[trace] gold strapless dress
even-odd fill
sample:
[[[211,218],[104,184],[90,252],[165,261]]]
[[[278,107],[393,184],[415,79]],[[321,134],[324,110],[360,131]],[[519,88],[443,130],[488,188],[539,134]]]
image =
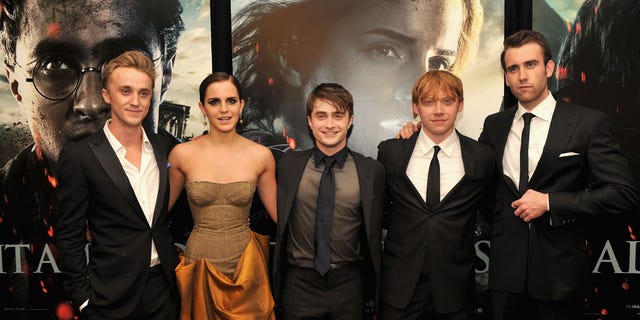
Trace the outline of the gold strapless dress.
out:
[[[200,181],[187,183],[185,187],[187,192],[194,221],[194,227],[187,242],[184,256],[176,269],[176,275],[181,296],[181,319],[275,319],[274,304],[269,284],[268,263],[269,237],[251,232],[248,223],[251,202],[257,185],[250,182],[216,183]]]

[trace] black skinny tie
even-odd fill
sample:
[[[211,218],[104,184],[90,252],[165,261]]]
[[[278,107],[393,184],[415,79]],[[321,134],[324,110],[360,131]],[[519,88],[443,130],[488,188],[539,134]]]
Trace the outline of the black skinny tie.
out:
[[[323,159],[325,166],[320,182],[316,209],[315,230],[314,238],[315,244],[314,269],[323,277],[329,269],[330,265],[330,244],[332,224],[332,220],[335,201],[335,178],[333,172],[332,167],[335,162],[335,158],[327,156]]]
[[[434,148],[434,154],[431,161],[428,173],[427,192],[427,204],[430,209],[434,209],[440,201],[440,170],[439,161],[437,157],[440,147],[436,145],[432,148]]]
[[[528,154],[530,131],[530,127],[531,119],[535,116],[531,113],[524,113],[522,116],[524,121],[524,125],[521,137],[520,156],[520,169],[519,186],[518,188],[522,195],[526,190],[529,178],[528,173]]]

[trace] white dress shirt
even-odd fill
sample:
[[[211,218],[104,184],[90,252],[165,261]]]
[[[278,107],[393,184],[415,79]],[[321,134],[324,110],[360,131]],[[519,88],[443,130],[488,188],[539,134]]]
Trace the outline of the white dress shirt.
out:
[[[438,158],[440,169],[440,199],[441,201],[461,179],[465,174],[459,138],[455,131],[441,143],[439,145],[441,149],[438,154]],[[429,168],[434,152],[433,148],[436,144],[426,135],[423,128],[419,134],[412,154],[406,170],[407,175],[425,202],[427,189]]]
[[[556,101],[550,93],[549,96],[529,112],[536,116],[531,119],[528,153],[528,177],[530,179],[537,166],[542,154],[547,138],[551,121],[555,109]],[[508,136],[503,156],[502,162],[504,170],[504,174],[512,180],[517,187],[519,185],[520,165],[520,156],[521,136],[524,125],[524,121],[522,115],[528,111],[519,103]]]
[[[137,199],[150,226],[152,224],[155,207],[159,190],[159,171],[152,146],[144,130],[142,138],[143,142],[140,169],[133,165],[125,158],[126,154],[126,150],[109,129],[108,125],[110,121],[109,119],[104,127],[104,131],[109,142],[116,154],[125,172]],[[154,266],[160,263],[159,257],[154,243],[152,240],[150,266]]]

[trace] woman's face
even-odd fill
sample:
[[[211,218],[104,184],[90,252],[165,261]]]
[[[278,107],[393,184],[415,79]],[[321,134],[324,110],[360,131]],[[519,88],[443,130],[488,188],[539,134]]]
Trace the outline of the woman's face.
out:
[[[324,26],[328,35],[323,51],[318,58],[319,63],[307,73],[309,79],[302,85],[306,97],[316,85],[325,82],[335,82],[344,86],[354,96],[354,128],[349,140],[350,148],[371,156],[376,156],[379,142],[393,137],[406,122],[412,119],[411,92],[414,82],[426,71],[436,69],[449,69],[456,59],[463,18],[462,1],[428,0],[412,1],[365,1],[330,25]]]

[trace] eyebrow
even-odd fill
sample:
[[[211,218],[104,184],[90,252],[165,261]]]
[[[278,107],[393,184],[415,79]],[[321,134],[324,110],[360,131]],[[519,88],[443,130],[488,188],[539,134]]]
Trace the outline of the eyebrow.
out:
[[[136,50],[144,53],[153,59],[155,59],[149,49],[149,44],[143,39],[137,36],[125,36],[121,37],[108,38],[94,45],[90,50],[92,55],[103,58],[108,59],[112,58],[123,52],[130,50]],[[58,53],[62,55],[73,56],[81,58],[87,58],[83,49],[84,45],[78,42],[72,41],[63,41],[46,39],[39,42],[34,49],[32,55],[37,57],[28,63],[32,63],[36,61],[41,57]]]
[[[415,45],[418,41],[414,38],[413,38],[392,30],[386,29],[376,28],[378,29],[373,29],[362,33],[366,35],[372,34],[370,35],[381,35],[393,39],[397,41],[406,43],[411,45]],[[440,49],[436,49],[436,54],[443,56],[456,56],[457,52],[455,50],[451,50],[439,48]]]

